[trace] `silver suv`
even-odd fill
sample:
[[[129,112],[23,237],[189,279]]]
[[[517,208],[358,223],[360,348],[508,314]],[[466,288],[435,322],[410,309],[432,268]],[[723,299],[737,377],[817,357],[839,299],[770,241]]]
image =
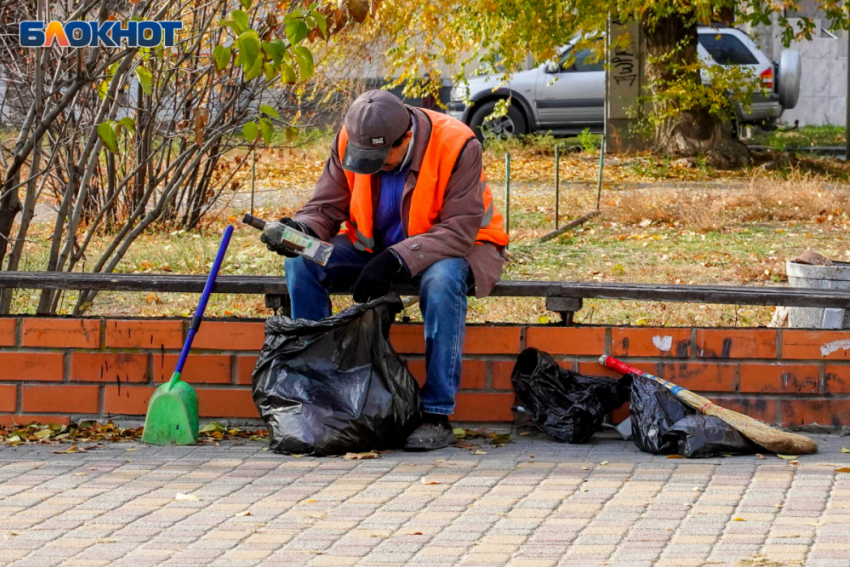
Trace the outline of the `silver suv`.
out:
[[[469,125],[481,139],[491,136],[508,137],[537,132],[550,132],[555,135],[573,135],[587,128],[596,132],[602,131],[604,119],[605,73],[603,60],[597,60],[593,49],[583,49],[573,54],[576,41],[561,48],[559,59],[513,75],[505,84],[502,73],[480,76],[468,79],[468,85],[454,85],[447,108],[448,113]],[[778,63],[771,61],[742,30],[726,27],[700,27],[698,53],[706,63],[726,66],[739,65],[750,67],[768,94],[756,93],[748,109],[736,104],[737,120],[743,124],[758,124],[768,129],[774,127],[783,110],[793,108],[799,99],[800,81],[800,58],[797,52],[784,50]],[[506,116],[488,119],[500,99],[511,98],[512,103]]]

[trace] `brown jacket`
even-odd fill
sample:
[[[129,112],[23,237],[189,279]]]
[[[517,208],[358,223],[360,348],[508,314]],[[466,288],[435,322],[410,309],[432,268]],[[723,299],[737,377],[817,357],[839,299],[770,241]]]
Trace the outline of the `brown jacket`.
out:
[[[500,278],[504,257],[501,248],[489,243],[476,243],[475,239],[485,212],[481,190],[482,146],[474,137],[462,150],[446,188],[440,219],[428,232],[410,237],[392,247],[403,258],[412,275],[416,275],[440,259],[463,256],[470,265],[475,279],[476,297],[487,296]],[[338,152],[338,133],[332,145],[331,154],[317,183],[313,196],[296,215],[295,219],[310,226],[322,240],[326,240],[339,232],[341,224],[349,219],[349,208],[351,193]],[[412,107],[407,107],[415,114],[416,122],[411,160],[402,195],[402,221],[406,235],[408,230],[411,199],[431,132],[431,124],[426,114]],[[373,210],[377,210],[380,187],[380,176],[375,174],[372,178]]]

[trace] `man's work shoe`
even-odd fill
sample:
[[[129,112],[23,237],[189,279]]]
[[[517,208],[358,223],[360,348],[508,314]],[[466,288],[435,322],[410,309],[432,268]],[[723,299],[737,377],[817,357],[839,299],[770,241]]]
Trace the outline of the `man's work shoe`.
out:
[[[441,416],[434,414],[424,414],[423,422],[407,439],[404,449],[410,451],[422,451],[439,449],[444,448],[455,442],[455,437],[447,416]]]

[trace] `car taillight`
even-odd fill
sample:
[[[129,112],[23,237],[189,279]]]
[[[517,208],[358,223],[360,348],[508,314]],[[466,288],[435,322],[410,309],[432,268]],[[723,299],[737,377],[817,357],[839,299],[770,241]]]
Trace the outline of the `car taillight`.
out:
[[[770,67],[763,72],[760,76],[763,88],[773,90],[774,84],[774,80],[773,69],[774,68]]]

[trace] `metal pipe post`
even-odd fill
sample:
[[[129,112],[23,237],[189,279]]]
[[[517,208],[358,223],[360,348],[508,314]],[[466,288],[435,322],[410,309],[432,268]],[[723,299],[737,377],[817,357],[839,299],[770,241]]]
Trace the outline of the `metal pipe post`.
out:
[[[557,230],[559,225],[559,156],[559,145],[556,145],[555,148],[555,230]]]
[[[602,184],[603,174],[604,159],[605,147],[605,140],[603,136],[602,142],[600,148],[600,156],[598,176],[597,189],[597,195],[596,210],[599,211],[600,207]]]
[[[506,152],[505,159],[505,230],[509,239],[510,225],[510,154]]]

